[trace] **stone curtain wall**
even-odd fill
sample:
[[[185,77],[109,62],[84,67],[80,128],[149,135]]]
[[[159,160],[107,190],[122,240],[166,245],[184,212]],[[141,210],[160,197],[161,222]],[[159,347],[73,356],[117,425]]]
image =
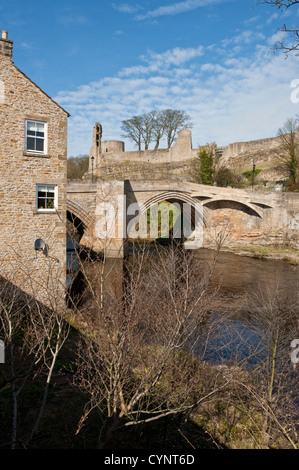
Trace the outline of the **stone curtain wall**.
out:
[[[101,147],[101,153],[97,154],[94,139],[90,154],[93,158],[93,174],[104,179],[122,179],[164,179],[170,177],[182,177],[188,179],[192,178],[195,160],[198,155],[198,148],[192,149],[191,131],[184,129],[179,132],[175,144],[169,149],[134,151],[125,152],[124,143],[120,141],[103,141]],[[253,162],[261,168],[261,173],[255,178],[256,182],[284,180],[288,176],[277,159],[277,152],[281,143],[278,137],[263,139],[245,142],[230,143],[226,148],[218,150],[218,157],[215,161],[217,167],[225,166],[240,174],[252,168]],[[86,180],[90,178],[92,165],[90,160],[89,173],[85,175]]]
[[[120,141],[101,141],[101,154],[97,156],[97,149],[95,139],[96,135],[95,126],[93,136],[93,141],[90,153],[89,172],[85,175],[85,179],[91,178],[91,170],[92,166],[91,157],[93,157],[93,175],[102,178],[108,178],[129,179],[133,177],[144,178],[154,177],[159,178],[169,172],[170,167],[173,174],[185,176],[190,173],[190,167],[191,161],[198,155],[198,149],[192,149],[191,134],[190,130],[183,130],[179,132],[174,146],[169,149],[164,149],[141,151],[124,152],[124,143]]]
[[[68,114],[17,68],[12,64],[11,57],[2,54],[0,49],[0,176],[1,180],[0,191],[0,272],[23,289],[28,291],[34,289],[40,292],[35,296],[42,300],[47,296],[45,283],[52,263],[54,267],[53,275],[65,287],[66,239],[65,217],[66,213],[66,198],[67,118]],[[48,155],[35,155],[25,154],[25,119],[32,119],[47,122],[48,128]],[[53,184],[58,186],[58,202],[57,213],[36,213],[36,184]],[[34,249],[34,242],[39,237],[49,245],[49,257]]]
[[[262,171],[255,178],[255,183],[270,183],[274,183],[288,178],[288,173],[284,168],[278,158],[278,154],[281,150],[281,140],[277,137],[274,138],[264,139],[246,142],[238,142],[230,144],[225,148],[219,161],[219,166],[226,166],[240,174],[248,170],[252,170],[253,163],[255,163],[256,167]]]
[[[241,153],[251,153],[264,152],[269,150],[276,149],[281,145],[279,138],[275,137],[273,138],[263,139],[245,142],[238,142],[229,144],[225,149],[222,155],[222,159],[225,160],[232,158],[238,157]]]

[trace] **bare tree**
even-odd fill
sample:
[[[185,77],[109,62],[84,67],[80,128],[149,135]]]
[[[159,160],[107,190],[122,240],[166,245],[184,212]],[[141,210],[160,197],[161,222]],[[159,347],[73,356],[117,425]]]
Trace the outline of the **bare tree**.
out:
[[[141,151],[142,141],[142,140],[144,133],[143,124],[143,120],[142,116],[134,116],[133,118],[126,120],[122,121],[122,125],[121,127],[123,131],[123,137],[128,138],[134,142],[137,146],[138,150]]]
[[[0,285],[0,335],[4,342],[6,350],[5,363],[1,369],[0,388],[8,385],[7,389],[11,392],[12,421],[10,447],[27,447],[34,437],[40,426],[48,396],[49,389],[58,355],[69,333],[69,325],[66,319],[67,310],[65,304],[64,266],[56,258],[51,256],[51,252],[45,256],[42,252],[37,252],[30,260],[22,251],[22,238],[16,230],[13,239],[15,245],[7,248],[7,259],[2,259]],[[41,391],[41,399],[36,403],[31,404],[33,413],[29,424],[20,419],[19,409],[24,395],[32,383],[37,383]],[[44,227],[47,232],[47,240],[51,246],[51,239],[56,221]],[[40,267],[39,271],[31,267],[35,263]]]
[[[283,41],[279,41],[275,44],[273,49],[276,51],[280,50],[287,54],[291,52],[295,52],[299,50],[299,30],[297,26],[295,28],[289,29],[285,25],[279,30],[286,33],[290,36],[291,44],[287,44]],[[293,6],[299,5],[299,0],[259,0],[256,4],[266,4],[270,5],[275,6],[280,10],[286,10]]]
[[[248,396],[254,401],[253,409],[260,428],[263,446],[270,447],[273,442],[276,446],[282,438],[285,442],[279,446],[287,446],[298,449],[298,439],[296,427],[297,413],[298,383],[290,359],[290,345],[298,328],[299,310],[299,303],[298,292],[296,288],[290,290],[286,293],[278,284],[269,282],[265,285],[262,285],[254,292],[249,295],[249,303],[250,319],[252,327],[257,333],[260,338],[255,354],[259,357],[255,366],[250,369],[250,375],[241,385],[248,392]],[[248,409],[248,416],[253,415]]]
[[[196,355],[201,332],[207,328],[207,322],[213,299],[213,291],[209,285],[216,260],[215,258],[204,274],[203,267],[197,264],[192,254],[173,246],[169,252],[162,250],[154,260],[144,251],[127,266],[128,277],[125,282],[124,293],[121,299],[106,291],[104,297],[95,294],[94,286],[102,285],[96,277],[88,281],[90,295],[90,301],[78,308],[76,314],[83,336],[83,343],[79,361],[78,384],[89,395],[90,400],[79,424],[78,432],[93,409],[99,410],[101,420],[99,431],[98,447],[105,447],[112,437],[114,431],[121,428],[154,421],[164,417],[190,412],[199,405],[208,400],[227,385],[231,379],[230,375],[224,379],[220,371],[212,372],[200,363]]]
[[[160,142],[163,137],[165,130],[165,123],[163,118],[164,116],[163,111],[158,111],[160,112],[155,112],[155,125],[153,129],[153,139],[155,143],[155,145],[154,149],[157,150],[159,147]]]
[[[288,173],[293,183],[297,183],[299,164],[299,153],[298,130],[298,125],[299,121],[297,117],[295,118],[289,118],[286,122],[283,127],[278,130],[278,135],[281,145],[281,151],[277,151],[279,161],[281,162]]]
[[[149,150],[149,145],[153,140],[155,143],[155,150],[158,149],[161,139],[165,136],[167,140],[167,145],[169,149],[173,143],[178,132],[179,131],[184,128],[192,128],[191,120],[188,114],[179,110],[166,109],[158,112],[152,111],[139,116],[135,116],[128,120],[122,121],[122,129],[124,132],[123,136],[135,142],[135,143],[140,151],[143,143],[145,150]]]
[[[67,163],[67,178],[70,179],[81,179],[84,174],[88,171],[89,160],[89,156],[87,155],[80,155],[76,157],[72,157],[68,158]]]
[[[164,132],[166,136],[167,140],[167,145],[169,149],[173,143],[178,132],[179,131],[185,128],[192,128],[191,118],[186,112],[179,110],[166,109],[163,112]]]
[[[52,310],[46,307],[8,281],[2,279],[0,294],[0,317],[1,333],[6,349],[6,363],[1,368],[0,389],[10,384],[12,404],[11,449],[19,446],[26,447],[32,440],[39,428],[44,411],[55,365],[60,351],[68,335],[69,326],[60,310]],[[32,405],[35,410],[35,416],[30,423],[30,427],[26,429],[19,420],[19,404],[22,399],[22,393],[26,391],[26,387],[31,384],[34,379],[43,389],[41,402]]]
[[[149,146],[152,140],[153,131],[156,125],[156,114],[153,110],[152,112],[146,113],[142,115],[143,129],[143,135],[144,149],[147,150],[149,149]]]

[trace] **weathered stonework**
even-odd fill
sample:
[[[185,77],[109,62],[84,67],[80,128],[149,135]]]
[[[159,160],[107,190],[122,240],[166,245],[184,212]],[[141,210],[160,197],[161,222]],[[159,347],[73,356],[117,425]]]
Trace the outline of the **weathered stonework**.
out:
[[[273,186],[273,183],[286,179],[290,176],[279,159],[279,154],[284,153],[282,146],[282,142],[280,137],[272,137],[274,138],[263,139],[245,142],[236,142],[228,145],[223,151],[218,165],[227,167],[240,174],[245,171],[252,169],[253,163],[260,172],[255,179],[256,183],[261,183],[268,184]],[[299,129],[297,132],[297,139],[299,142]]]
[[[135,203],[144,211],[157,202],[167,201],[179,203],[181,208],[185,202],[194,207],[199,203],[202,205],[203,232],[202,247],[215,247],[215,237],[222,231],[226,232],[225,242],[229,248],[256,245],[265,245],[290,246],[295,249],[299,249],[299,195],[273,191],[261,193],[257,191],[207,186],[194,183],[190,174],[190,167],[199,150],[192,150],[191,134],[190,130],[182,130],[172,148],[168,149],[129,152],[125,152],[123,143],[118,141],[109,141],[99,142],[98,129],[102,133],[100,125],[96,123],[93,136],[93,143],[90,153],[90,161],[93,161],[93,174],[89,171],[81,181],[68,183],[68,211],[80,218],[85,226],[84,235],[81,242],[98,250],[104,250],[107,257],[122,257],[125,253],[126,238],[131,236],[127,229],[135,214],[128,214],[128,208]],[[238,160],[241,151],[252,165],[252,155],[258,155],[260,151],[277,149],[280,141],[276,138],[244,143],[231,144],[224,152],[218,161]],[[122,247],[121,235],[105,236],[103,203],[112,205],[115,210],[116,227],[120,227],[124,234]],[[118,205],[118,214],[116,210],[118,201],[122,201]]]
[[[68,182],[68,210],[72,213],[72,204],[76,203],[75,212],[80,219],[80,209],[85,228],[81,243],[99,251],[105,251],[107,258],[122,257],[126,251],[126,239],[131,237],[128,229],[131,221],[139,212],[131,212],[127,209],[133,204],[137,204],[141,212],[145,211],[153,204],[165,201],[182,204],[187,203],[194,207],[199,203],[202,209],[203,234],[202,247],[215,248],[217,237],[220,232],[225,233],[225,245],[229,248],[237,248],[256,245],[266,245],[287,246],[299,250],[299,198],[297,194],[273,192],[267,195],[238,189],[226,188],[220,188],[196,184],[186,181],[162,180],[133,180],[119,181],[115,179],[110,181],[99,179],[92,184],[88,181],[74,182]],[[112,205],[115,215],[115,232],[105,234],[105,204]],[[87,221],[86,213],[91,217]]]
[[[35,289],[35,297],[44,301],[47,296],[47,283],[50,265],[52,270],[52,276],[65,288],[66,242],[66,227],[65,223],[66,201],[67,121],[68,113],[57,104],[12,63],[12,42],[7,40],[4,33],[0,39],[0,177],[1,181],[0,192],[0,224],[1,228],[0,247],[0,265],[1,275],[8,278],[28,293]],[[45,122],[47,126],[47,154],[40,154],[26,151],[25,138],[25,123],[28,119]],[[37,211],[36,196],[37,184],[49,184],[57,186],[57,210],[52,212]],[[40,237],[49,247],[48,256],[34,249],[34,241]]]
[[[181,175],[185,177],[190,174],[191,165],[198,153],[198,149],[192,149],[191,133],[188,129],[181,130],[175,143],[170,149],[162,149],[142,151],[132,151],[126,152],[124,142],[120,141],[100,141],[102,134],[102,126],[97,122],[94,127],[93,134],[92,146],[90,150],[89,167],[89,171],[84,178],[98,177],[102,179],[143,179],[149,178],[154,179],[158,179],[170,177],[173,175],[177,177]]]
[[[227,160],[231,158],[235,158],[243,154],[249,153],[254,154],[260,152],[271,150],[279,148],[281,143],[279,137],[273,137],[275,138],[261,139],[252,141],[244,142],[237,142],[229,144],[225,149],[222,155],[222,160]]]
[[[99,177],[103,179],[145,179],[150,178],[155,180],[180,177],[194,182],[194,166],[198,167],[198,162],[193,166],[198,156],[198,149],[192,149],[191,130],[184,129],[179,132],[175,144],[169,149],[146,150],[140,151],[125,151],[124,141],[101,141],[102,133],[102,126],[97,122],[94,127],[92,146],[90,152],[89,171],[83,178]],[[268,182],[273,185],[277,181],[287,179],[288,175],[278,159],[278,154],[281,150],[281,141],[279,137],[244,142],[237,142],[230,144],[225,148],[218,148],[215,143],[215,168],[226,167],[241,175],[244,171],[251,170],[254,163],[261,173],[254,180],[264,184]]]

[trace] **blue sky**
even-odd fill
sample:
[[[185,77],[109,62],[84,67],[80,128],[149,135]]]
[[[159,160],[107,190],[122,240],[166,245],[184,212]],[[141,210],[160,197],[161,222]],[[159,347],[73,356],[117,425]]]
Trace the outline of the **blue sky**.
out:
[[[33,0],[0,0],[0,30],[8,30],[9,38],[14,41],[14,63],[48,94],[70,113],[68,128],[68,156],[90,153],[93,125],[97,120],[103,125],[103,140],[124,140],[121,136],[121,121],[145,112],[167,108],[180,109],[190,114],[193,123],[192,134],[193,148],[211,141],[222,147],[232,142],[272,137],[288,118],[299,113],[299,104],[291,101],[291,82],[299,78],[299,58],[294,55],[274,54],[271,47],[282,34],[277,29],[286,23],[290,27],[299,24],[299,12],[297,6],[281,13],[274,7],[256,4],[256,0],[128,0],[123,2],[115,0],[52,0],[48,2],[37,2]],[[134,146],[126,140],[126,150],[134,150]]]

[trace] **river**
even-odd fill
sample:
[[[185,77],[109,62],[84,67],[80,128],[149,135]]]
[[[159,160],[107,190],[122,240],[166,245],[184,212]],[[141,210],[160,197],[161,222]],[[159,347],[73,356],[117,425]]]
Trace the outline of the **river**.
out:
[[[212,284],[218,291],[215,302],[212,307],[212,320],[216,320],[218,330],[215,335],[215,340],[209,339],[208,347],[204,349],[204,358],[219,361],[232,359],[236,356],[247,357],[252,354],[253,349],[258,349],[260,342],[259,330],[252,325],[252,313],[248,305],[248,298],[266,291],[270,286],[278,287],[281,293],[291,295],[294,290],[299,290],[299,265],[293,265],[286,261],[269,259],[262,259],[238,255],[230,252],[221,251],[218,256]],[[109,287],[113,285],[116,293],[121,296],[122,290],[123,260],[106,260],[107,266],[107,272],[110,272],[108,281]],[[212,250],[200,249],[193,253],[203,265],[210,262],[215,254]],[[145,244],[146,248],[155,256],[158,244]],[[129,243],[129,256],[133,256],[136,252],[136,247]],[[298,331],[294,331],[294,339],[298,337]],[[204,339],[202,344],[206,344]],[[257,355],[252,356],[257,359]]]
[[[262,349],[262,340],[260,330],[252,319],[253,315],[248,302],[255,296],[257,297],[271,287],[274,291],[277,287],[281,295],[291,295],[292,291],[299,290],[299,265],[293,265],[283,260],[263,259],[238,255],[230,252],[222,251],[218,254],[212,284],[218,291],[214,304],[211,318],[215,325],[214,334],[210,336],[208,342],[203,337],[201,352],[202,358],[216,362],[238,360],[251,356],[250,364],[255,363],[261,359],[262,355],[255,352]],[[215,252],[208,249],[199,249],[193,252],[203,265],[212,261]],[[155,255],[156,246],[148,245],[148,249]],[[294,331],[294,338],[298,337],[298,331]],[[130,251],[133,256],[132,245]]]
[[[299,265],[293,265],[286,261],[282,260],[264,259],[237,255],[233,253],[225,251],[221,251],[217,256],[217,261],[213,278],[213,284],[219,287],[219,294],[218,299],[219,303],[219,307],[228,308],[234,308],[239,307],[243,304],[248,293],[270,282],[279,284],[280,289],[289,290],[292,288],[299,287]],[[193,250],[196,257],[204,264],[211,261],[215,255],[213,251],[208,249]],[[157,248],[157,244],[153,245],[147,245],[154,255]],[[129,254],[133,253],[132,245],[130,245]]]
[[[278,284],[280,289],[289,290],[299,285],[299,265],[293,265],[286,261],[269,259],[263,259],[237,255],[233,253],[223,251],[219,253],[214,276],[214,285],[219,284],[220,290],[219,305],[225,307],[237,307],[243,304],[248,293],[264,286],[270,282],[273,284]],[[213,254],[210,250],[201,249],[196,252],[196,256],[202,260],[208,260],[212,258]]]
[[[261,259],[237,255],[229,252],[220,252],[218,258],[212,283],[219,288],[214,316],[218,324],[214,339],[210,340],[203,356],[204,358],[217,361],[241,360],[250,357],[249,364],[256,364],[263,356],[263,340],[261,329],[256,325],[252,310],[259,297],[263,295],[267,298],[267,291],[274,292],[278,288],[281,297],[290,296],[299,289],[299,265],[293,265],[286,261]],[[208,250],[199,250],[195,255],[203,261],[209,260],[213,254]],[[294,331],[294,338],[298,336],[298,331]],[[296,318],[299,319],[299,311]]]

